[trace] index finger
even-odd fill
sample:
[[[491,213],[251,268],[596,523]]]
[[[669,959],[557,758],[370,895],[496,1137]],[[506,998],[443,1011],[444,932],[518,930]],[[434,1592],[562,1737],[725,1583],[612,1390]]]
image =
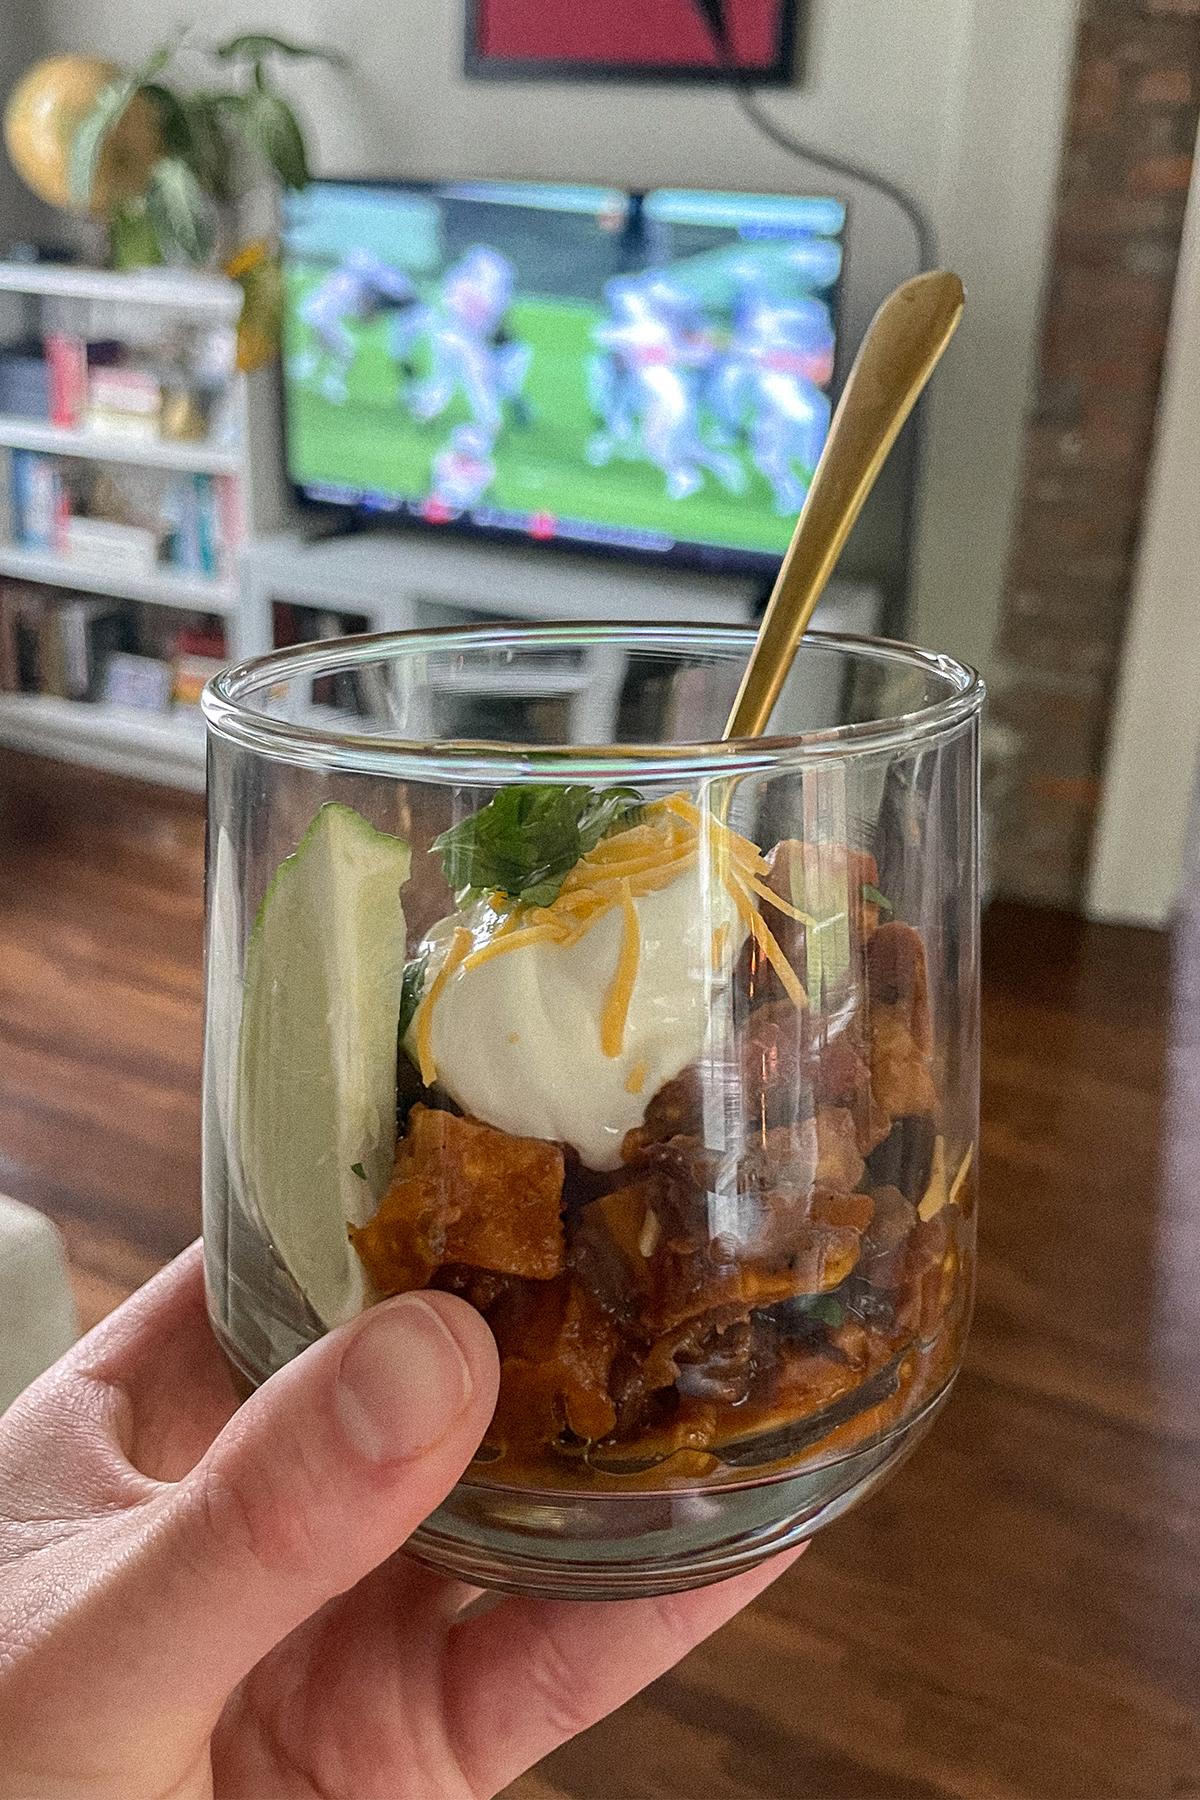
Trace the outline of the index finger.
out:
[[[231,1370],[212,1332],[205,1304],[202,1247],[198,1239],[87,1335],[64,1359],[63,1374],[73,1369],[120,1390],[126,1398],[121,1448],[135,1468],[156,1481],[176,1481],[194,1467],[236,1411],[240,1401]]]

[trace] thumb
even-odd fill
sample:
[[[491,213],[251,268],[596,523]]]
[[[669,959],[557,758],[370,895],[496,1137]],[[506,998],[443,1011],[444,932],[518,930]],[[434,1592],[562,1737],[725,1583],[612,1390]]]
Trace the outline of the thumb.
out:
[[[498,1381],[496,1346],[480,1314],[452,1295],[424,1290],[385,1301],[313,1345],[251,1396],[189,1476],[175,1489],[153,1525],[140,1570],[155,1597],[152,1634],[184,1685],[200,1684],[193,1701],[218,1704],[263,1655],[326,1601],[349,1588],[394,1552],[450,1491],[479,1445],[494,1410]]]

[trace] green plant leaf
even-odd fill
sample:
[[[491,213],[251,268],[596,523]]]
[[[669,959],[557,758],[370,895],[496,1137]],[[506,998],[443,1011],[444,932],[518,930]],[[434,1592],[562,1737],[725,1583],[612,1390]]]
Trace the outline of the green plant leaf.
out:
[[[164,259],[157,232],[147,215],[144,200],[139,198],[116,209],[109,220],[110,246],[113,265],[118,271],[161,264]]]
[[[158,109],[163,142],[169,152],[190,158],[192,136],[184,102],[166,86],[158,82],[150,81],[142,84],[141,91]]]
[[[328,46],[297,44],[266,33],[248,33],[234,37],[216,48],[215,55],[223,60],[257,62],[272,54],[278,54],[294,59],[316,59],[338,68],[348,68],[348,60],[340,51]]]
[[[69,188],[73,205],[83,207],[90,206],[97,167],[104,143],[125,113],[139,90],[154,79],[174,53],[178,39],[174,39],[170,44],[161,46],[136,70],[111,82],[98,94],[92,109],[78,125],[71,141],[69,164]]]
[[[590,852],[603,838],[632,827],[641,822],[644,812],[642,796],[632,787],[618,786],[597,791],[581,819],[579,827],[582,853]]]
[[[890,912],[894,910],[890,901],[877,886],[870,884],[862,884],[862,898],[865,903],[874,904],[881,910]]]
[[[446,881],[459,893],[500,891],[529,905],[549,905],[557,895],[563,880],[581,857],[604,837],[635,825],[642,816],[643,798],[631,787],[594,790],[584,786],[515,785],[501,789],[485,807],[438,837],[432,847],[441,853]]]
[[[97,168],[103,146],[110,132],[124,115],[137,90],[136,84],[131,77],[111,83],[100,92],[91,111],[78,125],[71,141],[69,165],[69,185],[72,204],[78,207],[90,207]]]
[[[212,248],[213,237],[208,202],[194,172],[181,157],[162,157],[153,165],[146,194],[146,212],[162,243],[176,246],[191,263],[202,263]]]
[[[299,190],[308,184],[309,177],[304,140],[296,118],[288,104],[277,94],[256,87],[241,98],[236,117],[239,127],[249,143],[267,162],[285,188]]]
[[[231,144],[225,125],[231,101],[240,102],[241,97],[205,91],[199,91],[183,97],[180,103],[186,121],[190,146],[186,158],[204,189],[219,201],[227,200],[232,192]]]

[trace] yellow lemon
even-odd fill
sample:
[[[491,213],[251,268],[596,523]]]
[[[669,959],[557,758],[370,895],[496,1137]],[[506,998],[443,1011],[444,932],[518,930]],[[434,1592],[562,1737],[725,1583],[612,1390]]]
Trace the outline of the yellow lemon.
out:
[[[4,113],[4,140],[15,169],[34,193],[55,207],[73,210],[70,189],[70,155],[74,134],[106,86],[123,73],[115,64],[98,59],[65,54],[40,61],[27,70],[11,92]],[[97,166],[90,211],[103,216],[119,203],[144,191],[151,166],[163,152],[158,113],[152,101],[139,93],[106,140]]]

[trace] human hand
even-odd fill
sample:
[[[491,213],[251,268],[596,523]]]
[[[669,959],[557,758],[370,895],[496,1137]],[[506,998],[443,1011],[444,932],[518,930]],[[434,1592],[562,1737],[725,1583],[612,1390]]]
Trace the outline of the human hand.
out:
[[[439,1292],[390,1299],[313,1345],[240,1407],[205,1315],[199,1246],[194,1246],[65,1356],[0,1419],[0,1797],[9,1800],[410,1800],[481,1800],[654,1679],[773,1580],[791,1556],[709,1588],[671,1598],[604,1605],[504,1600],[487,1610],[466,1612],[479,1591],[429,1573],[396,1550],[455,1484],[481,1439],[494,1407],[498,1375],[495,1347],[483,1319],[461,1300]]]

